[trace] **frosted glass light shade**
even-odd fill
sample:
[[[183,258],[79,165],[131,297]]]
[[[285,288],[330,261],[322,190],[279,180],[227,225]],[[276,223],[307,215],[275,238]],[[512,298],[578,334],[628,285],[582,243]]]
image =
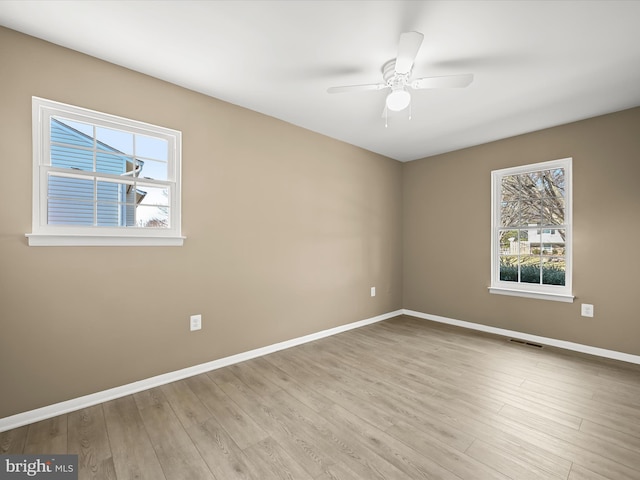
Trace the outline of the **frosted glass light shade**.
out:
[[[411,98],[409,92],[404,89],[398,89],[400,90],[395,90],[390,93],[389,94],[386,99],[386,104],[388,109],[394,111],[400,111],[406,108],[409,104]]]

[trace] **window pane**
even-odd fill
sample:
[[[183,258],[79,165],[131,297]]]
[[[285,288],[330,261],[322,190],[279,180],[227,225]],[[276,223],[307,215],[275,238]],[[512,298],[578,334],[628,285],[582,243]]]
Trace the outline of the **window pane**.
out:
[[[519,226],[542,225],[542,200],[534,200],[532,201],[528,200],[520,202],[520,215]]]
[[[543,182],[542,181],[542,172],[531,172],[520,176],[520,194],[521,198],[536,199],[542,197]]]
[[[565,219],[564,214],[565,208],[564,199],[560,198],[549,198],[544,201],[543,206],[543,221],[545,225],[559,225],[564,224]]]
[[[519,176],[517,175],[503,177],[501,183],[501,201],[516,201],[520,199]]]
[[[518,256],[500,256],[500,281],[517,282],[518,280]]]
[[[96,129],[97,149],[107,151],[132,155],[133,153],[133,134],[124,131],[102,127],[97,127]]]
[[[51,165],[55,167],[73,169],[87,171],[93,171],[93,151],[78,149],[73,147],[56,145],[51,145]]]
[[[145,159],[144,161],[140,161],[142,168],[139,174],[139,177],[148,178],[158,180],[168,180],[168,164],[165,162],[161,162]]]
[[[115,203],[124,202],[126,197],[126,191],[128,188],[132,188],[131,185],[122,184],[110,182],[97,181],[97,201],[105,203]]]
[[[548,285],[565,285],[565,269],[566,265],[564,257],[543,257],[542,270],[543,277],[542,278],[542,283]]]
[[[98,152],[96,155],[96,171],[102,173],[107,173],[117,175],[121,175],[133,169],[132,165],[131,158],[123,155],[112,154],[110,153]]]
[[[65,177],[53,175],[49,175],[48,180],[48,198],[72,198],[92,202],[94,198],[94,183],[92,179],[84,179]]]
[[[168,143],[165,139],[141,135],[136,135],[135,139],[136,141],[135,149],[136,156],[144,157],[150,159],[166,161],[168,160]]]
[[[529,255],[531,252],[531,245],[529,241],[529,236],[527,230],[518,230],[518,238],[513,243],[512,247],[514,251],[522,255]]]
[[[154,187],[142,184],[138,184],[139,191],[144,192],[144,196],[137,203],[144,205],[148,205],[169,206],[168,188],[164,187]]]
[[[564,198],[565,194],[565,174],[564,169],[560,169],[548,170],[543,172],[544,176],[544,193],[546,197],[557,198]]]
[[[499,233],[499,237],[500,253],[507,255],[514,255],[518,253],[515,251],[511,248],[515,240],[517,240],[518,234],[517,230],[501,230]]]
[[[51,225],[57,224],[62,225],[93,225],[93,202],[87,202],[77,199],[49,199],[47,217],[47,223]]]
[[[89,148],[93,148],[93,125],[75,121],[59,117],[52,117],[50,124],[50,138],[52,142],[61,143]]]
[[[542,255],[564,255],[565,243],[565,231],[560,229],[543,229],[541,235],[538,240]]]
[[[136,208],[137,227],[160,228],[169,228],[169,207],[156,206],[138,205]]]
[[[90,179],[82,179],[49,175],[48,180],[48,197],[47,224],[68,225],[93,225],[94,182]]]
[[[501,220],[501,227],[507,227],[512,226],[514,227],[519,225],[519,221],[520,217],[519,212],[519,201],[508,201],[510,202],[502,201],[501,204],[501,210],[500,214]]]
[[[524,283],[540,283],[540,274],[541,260],[539,256],[522,256],[520,264],[520,281]]]
[[[563,229],[551,229],[546,239],[546,243],[550,244],[551,248],[551,255],[556,255],[565,256],[565,241],[566,231]]]
[[[97,226],[104,226],[115,227],[122,226],[121,205],[112,203],[102,203],[98,202],[97,207]]]

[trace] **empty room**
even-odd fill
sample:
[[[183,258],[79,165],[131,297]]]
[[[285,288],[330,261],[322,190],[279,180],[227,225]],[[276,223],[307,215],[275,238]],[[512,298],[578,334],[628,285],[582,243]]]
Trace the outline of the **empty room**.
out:
[[[0,479],[299,480],[449,479],[454,480],[638,480],[640,476],[640,316],[634,302],[640,295],[640,1],[124,1],[0,0],[0,377]]]

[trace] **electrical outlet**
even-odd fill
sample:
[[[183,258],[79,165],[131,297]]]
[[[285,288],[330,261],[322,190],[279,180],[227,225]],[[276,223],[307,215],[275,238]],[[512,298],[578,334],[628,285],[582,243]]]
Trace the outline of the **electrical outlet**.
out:
[[[371,297],[375,297],[376,295],[376,287],[371,287],[370,292]]]
[[[594,306],[591,304],[582,304],[581,307],[581,315],[585,317],[594,317]]]
[[[200,330],[202,327],[202,317],[201,313],[196,315],[191,315],[190,318],[190,330],[193,331]]]

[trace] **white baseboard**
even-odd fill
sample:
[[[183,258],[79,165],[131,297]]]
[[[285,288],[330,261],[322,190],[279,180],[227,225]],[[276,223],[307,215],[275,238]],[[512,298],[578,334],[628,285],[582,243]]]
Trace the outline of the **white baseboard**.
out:
[[[392,312],[347,324],[289,340],[241,353],[220,359],[138,381],[92,394],[65,401],[0,419],[0,432],[5,431],[88,407],[111,400],[193,376],[213,370],[292,347],[357,328],[392,318],[403,314],[402,309]]]
[[[625,353],[556,339],[538,336],[520,332],[498,328],[470,322],[463,321],[435,315],[427,314],[403,308],[402,313],[406,315],[437,322],[490,333],[546,345],[597,356],[636,364],[640,364],[640,356]]]

